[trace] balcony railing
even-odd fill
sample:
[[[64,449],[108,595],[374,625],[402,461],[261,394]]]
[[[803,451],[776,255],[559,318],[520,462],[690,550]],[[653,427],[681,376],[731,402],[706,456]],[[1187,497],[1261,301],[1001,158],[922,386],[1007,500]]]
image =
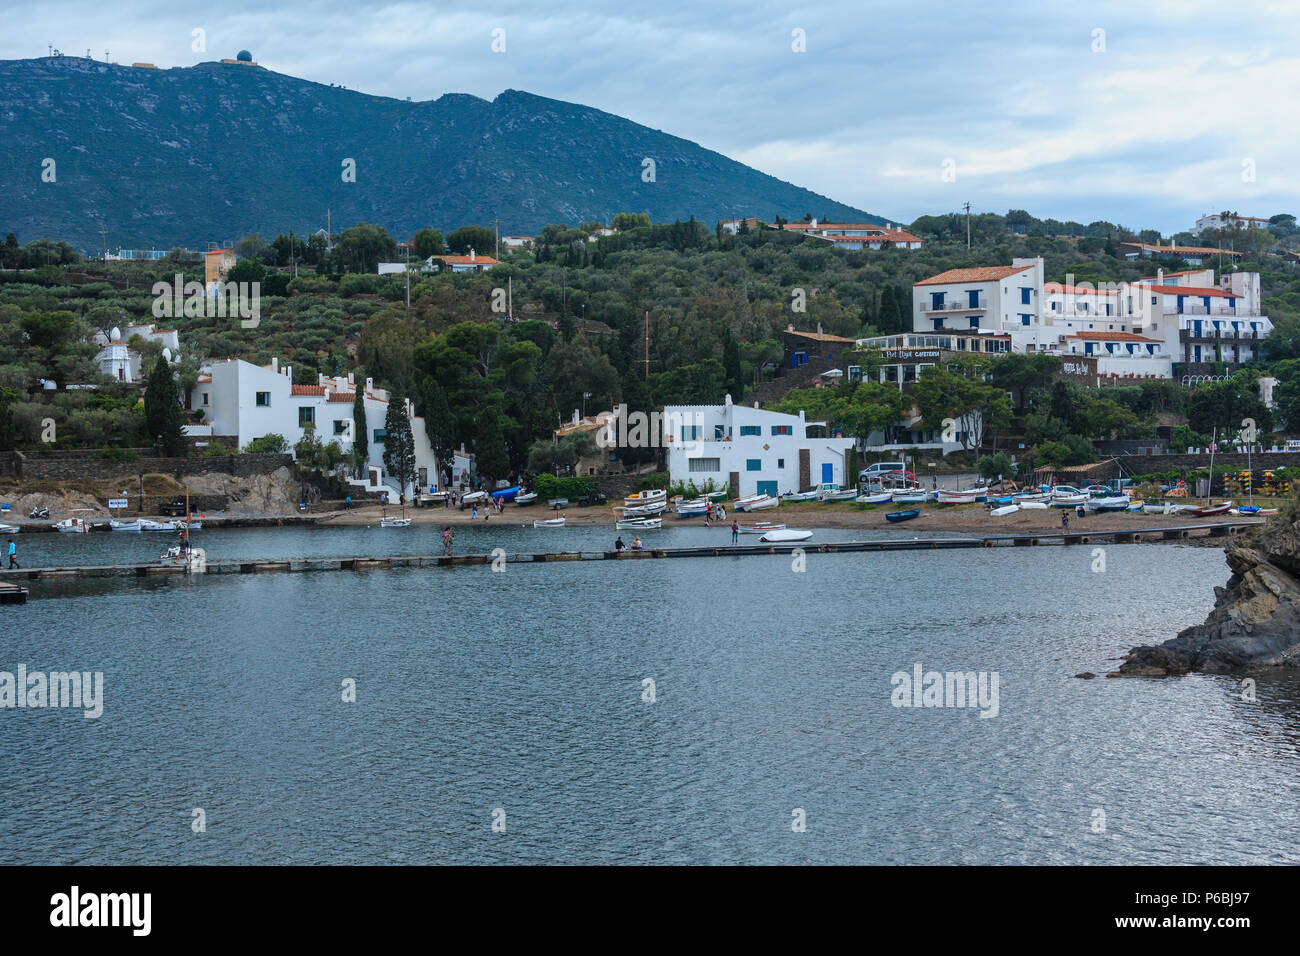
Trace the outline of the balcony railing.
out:
[[[988,309],[987,297],[980,296],[976,305],[971,305],[968,300],[958,300],[936,304],[932,303],[923,307],[923,311],[928,313],[943,312],[983,311]]]

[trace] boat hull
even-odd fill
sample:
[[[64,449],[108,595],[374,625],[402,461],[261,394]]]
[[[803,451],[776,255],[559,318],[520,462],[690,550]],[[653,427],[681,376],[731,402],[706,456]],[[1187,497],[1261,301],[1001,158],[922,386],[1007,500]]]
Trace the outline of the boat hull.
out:
[[[885,515],[887,521],[893,523],[897,523],[917,518],[921,512],[917,509],[910,509],[905,511],[889,513]]]
[[[786,529],[777,529],[765,533],[760,537],[760,541],[765,542],[789,542],[806,540],[812,537],[813,532],[808,530]]]

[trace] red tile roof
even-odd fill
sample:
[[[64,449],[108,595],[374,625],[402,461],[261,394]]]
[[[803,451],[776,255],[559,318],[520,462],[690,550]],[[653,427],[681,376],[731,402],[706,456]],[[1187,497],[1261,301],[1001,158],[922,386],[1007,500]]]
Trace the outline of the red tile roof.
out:
[[[326,391],[324,386],[296,385],[291,385],[291,395],[301,395],[324,396]]]
[[[1081,331],[1068,333],[1067,337],[1096,341],[1119,341],[1130,342],[1163,343],[1160,339],[1151,338],[1127,332],[1112,332]]]
[[[968,282],[982,282],[997,281],[1033,268],[1029,266],[1018,267],[1007,266],[1005,267],[985,267],[949,270],[915,283],[914,286]]]
[[[1222,297],[1241,298],[1238,294],[1218,289],[1171,285],[1143,285],[1142,288],[1164,294],[1198,297]]]
[[[446,255],[439,255],[431,257],[435,260],[449,264],[473,264],[492,265],[499,264],[497,260],[488,256],[476,254],[473,259],[468,256]]]
[[[785,334],[798,336],[818,341],[824,341],[844,343],[856,343],[857,340],[853,338],[847,338],[826,333],[822,333],[793,330],[786,330]]]
[[[902,242],[923,242],[920,238],[901,230],[892,230],[881,228],[869,235],[857,236],[831,235],[821,235],[813,237],[834,242],[864,242],[879,241]]]

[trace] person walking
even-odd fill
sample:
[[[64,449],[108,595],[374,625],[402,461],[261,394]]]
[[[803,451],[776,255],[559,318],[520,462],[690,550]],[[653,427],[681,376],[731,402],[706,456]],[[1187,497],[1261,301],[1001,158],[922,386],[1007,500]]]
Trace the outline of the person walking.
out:
[[[9,561],[8,568],[11,569],[19,568],[20,566],[16,560],[16,544],[11,536],[8,540],[7,552]]]
[[[1069,519],[1068,512],[1063,511],[1061,521],[1062,528],[1064,532],[1069,532]]]
[[[731,539],[733,544],[738,543],[738,539],[739,529],[738,524],[734,519],[731,526]]]

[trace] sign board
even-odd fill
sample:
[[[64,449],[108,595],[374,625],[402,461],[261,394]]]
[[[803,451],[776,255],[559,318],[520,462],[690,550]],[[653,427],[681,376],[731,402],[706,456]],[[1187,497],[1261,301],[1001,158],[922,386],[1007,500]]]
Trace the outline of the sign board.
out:
[[[128,508],[128,499],[124,498],[120,498],[116,499],[109,499],[108,506],[111,509],[124,509]]]
[[[942,354],[941,350],[937,348],[931,349],[880,349],[880,354],[883,359],[903,362],[925,360],[937,360],[941,358]]]

